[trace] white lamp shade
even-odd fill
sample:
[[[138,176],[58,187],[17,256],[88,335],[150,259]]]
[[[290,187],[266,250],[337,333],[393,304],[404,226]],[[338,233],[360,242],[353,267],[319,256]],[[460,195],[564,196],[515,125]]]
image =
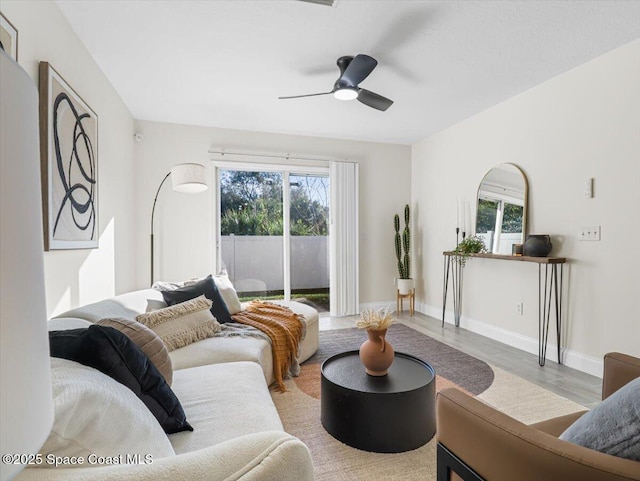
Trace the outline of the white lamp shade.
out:
[[[4,51],[0,51],[0,280],[0,443],[2,454],[36,454],[47,439],[53,422],[53,403],[51,387],[44,276],[43,238],[38,127],[38,94],[33,81]],[[0,464],[0,480],[5,481],[13,478],[24,466],[4,463]]]
[[[173,189],[178,192],[187,193],[198,193],[207,190],[207,185],[204,165],[193,163],[184,163],[174,166],[171,170],[171,176]]]

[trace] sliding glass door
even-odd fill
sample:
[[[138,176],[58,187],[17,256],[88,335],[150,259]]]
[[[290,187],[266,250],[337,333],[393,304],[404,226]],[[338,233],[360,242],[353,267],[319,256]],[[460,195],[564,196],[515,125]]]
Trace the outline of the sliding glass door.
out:
[[[302,172],[275,168],[271,170],[249,166],[242,168],[217,168],[219,211],[219,228],[218,257],[220,263],[227,271],[241,299],[293,299],[313,305],[321,312],[329,310],[329,256],[328,233],[329,203],[329,174]]]
[[[291,271],[291,293],[294,298],[303,299],[315,305],[318,310],[329,311],[329,268],[329,175],[319,175],[291,173],[289,177],[290,259]]]
[[[220,170],[218,183],[220,204],[220,250],[222,265],[227,271],[240,297],[283,298],[284,290],[283,255],[283,192],[282,188],[283,176],[278,172]]]

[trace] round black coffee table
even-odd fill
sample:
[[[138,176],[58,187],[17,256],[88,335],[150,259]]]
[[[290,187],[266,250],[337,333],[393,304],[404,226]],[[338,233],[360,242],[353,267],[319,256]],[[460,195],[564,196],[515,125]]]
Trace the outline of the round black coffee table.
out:
[[[435,413],[435,371],[432,366],[413,356],[396,352],[394,361],[386,376],[376,377],[366,374],[357,350],[342,353],[328,358],[321,366],[321,421],[324,428],[335,438],[350,446],[371,452],[394,453],[412,450],[424,445],[434,436],[436,428]]]

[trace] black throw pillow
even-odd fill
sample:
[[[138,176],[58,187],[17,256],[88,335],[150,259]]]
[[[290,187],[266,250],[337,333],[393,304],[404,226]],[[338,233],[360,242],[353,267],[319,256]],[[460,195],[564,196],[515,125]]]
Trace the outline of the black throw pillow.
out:
[[[186,420],[186,416],[178,399],[156,367],[142,350],[122,332],[107,326],[93,325],[86,328],[48,332],[51,356],[74,361],[98,370],[131,389],[153,414],[167,434],[183,431],[193,431],[192,427]]]
[[[170,291],[161,291],[164,300],[169,306],[181,303],[203,295],[207,298],[212,301],[211,313],[216,318],[219,323],[233,322],[227,307],[211,275],[204,279],[188,286]]]

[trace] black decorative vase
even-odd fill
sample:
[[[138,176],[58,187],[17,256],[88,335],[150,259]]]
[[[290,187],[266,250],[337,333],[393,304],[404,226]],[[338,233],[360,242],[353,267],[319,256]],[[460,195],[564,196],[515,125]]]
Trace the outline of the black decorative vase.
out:
[[[534,257],[546,257],[551,252],[552,246],[551,240],[549,235],[529,235],[524,245],[524,255]]]

